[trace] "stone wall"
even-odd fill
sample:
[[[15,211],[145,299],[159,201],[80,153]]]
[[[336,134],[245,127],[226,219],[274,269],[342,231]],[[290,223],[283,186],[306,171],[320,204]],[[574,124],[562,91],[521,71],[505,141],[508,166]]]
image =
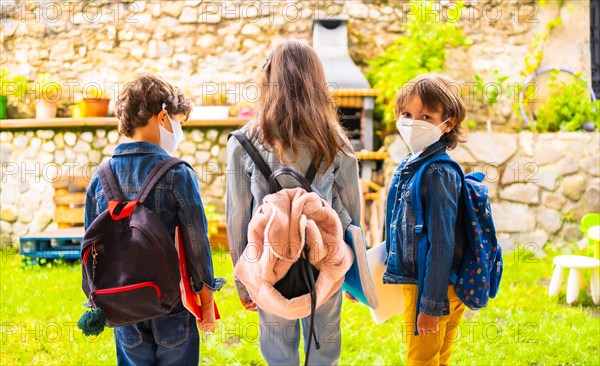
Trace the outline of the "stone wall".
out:
[[[119,134],[115,128],[95,129],[71,128],[67,129],[50,129],[31,131],[16,130],[0,132],[0,218],[1,232],[0,243],[4,246],[10,243],[17,243],[18,236],[57,227],[54,221],[54,182],[60,179],[68,179],[72,176],[83,176],[86,180],[90,180],[99,163],[112,155],[116,146],[127,139]],[[214,205],[217,212],[224,214],[226,148],[227,134],[232,130],[225,128],[185,128],[185,138],[174,155],[180,157],[190,163],[194,168],[198,177],[203,203]]]
[[[549,240],[556,244],[578,241],[581,237],[579,221],[586,212],[600,212],[600,133],[586,133],[533,134],[529,132],[511,134],[474,132],[469,134],[467,143],[450,152],[451,156],[461,163],[466,172],[481,171],[485,173],[492,200],[492,207],[498,232],[509,241],[544,243]],[[18,236],[54,227],[53,183],[58,177],[73,174],[90,178],[99,162],[109,157],[118,143],[126,141],[115,129],[90,129],[82,131],[74,128],[30,131],[0,131],[0,203],[1,243],[16,243]],[[203,202],[213,204],[219,213],[224,213],[226,153],[226,138],[231,129],[187,128],[184,141],[175,155],[189,162],[195,168],[199,181]],[[385,145],[391,157],[384,164],[385,177],[391,177],[395,168],[408,151],[400,137],[396,135],[387,138]]]
[[[364,71],[367,67],[366,61],[378,57],[402,32],[402,25],[413,6],[422,6],[422,2],[374,0],[324,1],[132,1],[120,2],[94,1],[76,2],[39,0],[35,1],[2,1],[0,8],[0,38],[2,42],[1,65],[14,72],[24,74],[34,81],[37,72],[47,72],[55,80],[64,84],[65,99],[73,98],[68,91],[94,82],[101,83],[114,97],[121,84],[140,72],[157,72],[182,87],[199,103],[203,92],[208,93],[216,87],[226,90],[231,102],[256,99],[251,94],[260,76],[260,67],[275,44],[285,37],[310,41],[312,22],[318,11],[322,16],[346,13],[349,17],[349,48],[351,56]],[[535,1],[502,1],[466,0],[459,19],[448,19],[447,7],[454,6],[447,0],[436,19],[458,21],[472,42],[471,47],[447,50],[446,72],[461,82],[473,84],[475,72],[486,75],[495,69],[508,76],[510,85],[523,80],[524,59],[534,35],[543,30],[547,22],[559,14],[564,22],[554,30],[543,48],[544,54],[541,64],[566,66],[590,76],[589,0],[569,0],[559,9],[557,0],[549,0],[544,8]],[[511,107],[512,97],[504,95],[493,115],[493,123],[503,130],[521,121]],[[472,97],[469,101],[469,117],[484,122],[483,108]],[[31,115],[34,109],[29,108],[21,112]]]
[[[575,133],[535,134],[528,132],[513,134],[476,132],[468,134],[466,143],[449,152],[450,156],[460,163],[466,173],[480,171],[486,174],[485,183],[489,186],[493,212],[496,228],[505,243],[535,243],[540,249],[548,240],[557,246],[575,242],[581,239],[580,222],[582,216],[589,212],[600,212],[600,133]],[[385,177],[391,177],[396,167],[409,151],[399,135],[389,136],[386,143],[390,157],[385,164]]]

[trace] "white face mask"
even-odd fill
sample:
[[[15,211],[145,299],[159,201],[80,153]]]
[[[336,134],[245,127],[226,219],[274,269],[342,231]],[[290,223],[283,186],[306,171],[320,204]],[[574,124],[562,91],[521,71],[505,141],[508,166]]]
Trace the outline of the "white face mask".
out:
[[[438,141],[444,133],[437,127],[447,122],[450,118],[444,121],[437,126],[422,120],[414,120],[407,118],[401,117],[397,122],[396,126],[401,136],[413,154],[421,151]]]
[[[161,125],[159,123],[160,147],[163,148],[167,153],[172,153],[177,150],[178,146],[183,140],[183,133],[181,125],[174,120],[167,114],[167,116],[171,124],[172,132],[170,132]],[[165,105],[163,102],[162,108],[165,109]]]

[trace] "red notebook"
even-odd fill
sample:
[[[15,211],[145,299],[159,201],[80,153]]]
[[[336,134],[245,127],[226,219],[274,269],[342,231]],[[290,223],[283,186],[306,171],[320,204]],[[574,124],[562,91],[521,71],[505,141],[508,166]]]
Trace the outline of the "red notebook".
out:
[[[200,294],[195,294],[192,289],[190,283],[190,276],[187,264],[183,242],[181,238],[181,233],[179,227],[176,227],[175,232],[175,244],[179,257],[179,264],[181,275],[180,288],[182,301],[185,308],[189,310],[197,319],[198,321],[202,321],[201,310],[195,299],[198,298],[198,303]],[[220,315],[217,308],[216,302],[214,301],[215,319],[220,319]]]

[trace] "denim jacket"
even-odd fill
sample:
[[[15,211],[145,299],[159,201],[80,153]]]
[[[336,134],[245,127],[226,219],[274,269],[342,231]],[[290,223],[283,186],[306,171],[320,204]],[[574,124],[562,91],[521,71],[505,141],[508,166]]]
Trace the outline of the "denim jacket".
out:
[[[184,245],[187,255],[188,265],[192,279],[194,291],[200,292],[205,284],[210,290],[217,291],[224,285],[225,280],[220,278],[214,279],[211,252],[207,235],[207,223],[199,191],[196,173],[186,165],[180,164],[171,170],[161,178],[155,187],[154,193],[148,196],[143,204],[158,215],[173,238],[176,226],[180,226]],[[111,168],[118,182],[125,200],[133,200],[155,164],[170,156],[161,148],[151,143],[143,142],[132,142],[118,145],[110,162]],[[93,176],[87,191],[85,210],[85,228],[87,228],[100,213],[107,209],[107,203],[97,171]]]
[[[253,161],[240,144],[236,138],[232,137],[228,140],[227,150],[228,164],[227,168],[226,199],[226,216],[229,247],[234,265],[236,264],[247,245],[247,230],[252,215],[269,192],[268,181],[254,165]],[[320,167],[312,183],[312,189],[322,198],[330,202],[340,217],[344,231],[351,222],[359,225],[361,212],[360,203],[360,187],[357,160],[352,150],[348,146],[348,156],[339,151],[333,164],[328,167]],[[270,147],[258,145],[257,134],[252,135],[248,124],[242,129],[257,148],[260,154],[273,171],[284,166],[292,168],[305,176],[311,162],[312,154],[304,148],[299,148],[295,161],[293,152],[289,151],[284,152],[284,161],[294,163],[282,164],[277,153],[274,153]],[[283,188],[293,188],[299,186],[294,179],[283,176],[277,179]],[[237,290],[240,298],[251,299],[242,283],[235,278]]]
[[[427,168],[423,175],[421,190],[424,213],[424,232],[431,246],[427,256],[424,286],[419,307],[420,311],[433,316],[449,315],[449,302],[447,294],[449,283],[449,276],[452,271],[458,270],[463,254],[464,233],[461,222],[462,216],[457,214],[463,205],[460,203],[461,179],[458,173],[451,167],[442,163],[434,163]],[[386,229],[387,267],[383,277],[383,282],[393,284],[417,284],[417,249],[418,241],[414,232],[415,226],[415,219],[410,200],[410,188],[413,182],[414,175],[420,166],[429,158],[445,152],[445,142],[439,141],[426,149],[418,156],[412,159],[412,154],[405,158],[397,168],[390,184],[386,207]]]

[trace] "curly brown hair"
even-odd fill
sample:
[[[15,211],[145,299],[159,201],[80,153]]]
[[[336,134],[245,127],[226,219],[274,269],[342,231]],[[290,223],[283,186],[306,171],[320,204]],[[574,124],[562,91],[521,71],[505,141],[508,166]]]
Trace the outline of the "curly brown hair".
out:
[[[395,109],[396,118],[399,118],[402,109],[413,95],[419,96],[423,104],[426,108],[435,112],[442,112],[443,120],[450,118],[456,118],[456,123],[450,132],[444,134],[440,140],[445,141],[446,145],[448,149],[454,149],[458,144],[467,141],[464,137],[460,123],[464,120],[466,113],[465,107],[460,95],[460,85],[454,80],[446,75],[438,74],[424,74],[415,78],[403,86],[396,96]]]
[[[121,92],[116,102],[116,110],[115,114],[118,119],[118,132],[128,137],[132,137],[134,130],[138,127],[146,126],[151,117],[158,114],[162,109],[162,104],[165,103],[165,108],[171,116],[183,113],[188,118],[192,108],[192,102],[179,88],[163,80],[159,76],[148,74],[141,74],[134,80],[126,84],[124,88]]]

